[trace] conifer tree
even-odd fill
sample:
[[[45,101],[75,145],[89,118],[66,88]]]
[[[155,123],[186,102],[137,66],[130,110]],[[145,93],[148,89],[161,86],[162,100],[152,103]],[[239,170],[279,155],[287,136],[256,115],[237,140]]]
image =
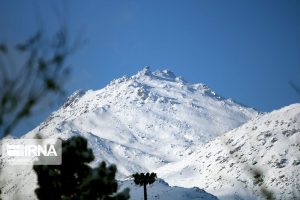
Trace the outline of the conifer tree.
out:
[[[92,149],[88,148],[87,141],[84,137],[77,136],[62,142],[62,165],[35,165],[34,170],[38,177],[38,187],[35,192],[39,200],[45,200],[81,200],[86,199],[125,200],[129,199],[129,190],[126,188],[123,192],[117,193],[118,186],[116,179],[115,181],[116,166],[112,165],[107,167],[104,161],[96,168],[92,168],[87,164],[94,160]]]

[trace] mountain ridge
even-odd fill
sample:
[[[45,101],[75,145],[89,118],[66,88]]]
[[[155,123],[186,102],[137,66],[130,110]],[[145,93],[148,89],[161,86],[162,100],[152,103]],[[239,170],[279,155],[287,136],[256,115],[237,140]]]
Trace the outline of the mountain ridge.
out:
[[[118,179],[123,179],[136,172],[152,171],[168,163],[179,161],[196,151],[198,147],[226,132],[241,125],[251,119],[260,115],[256,110],[242,106],[228,99],[223,98],[204,84],[191,84],[168,70],[160,70],[152,73],[148,67],[130,77],[123,76],[110,82],[107,86],[99,90],[78,91],[72,94],[63,105],[41,124],[21,138],[34,138],[37,133],[44,138],[59,138],[66,139],[78,135],[84,136],[88,141],[94,152],[96,158],[92,165],[96,164],[103,160],[109,163],[118,165]],[[4,166],[6,171],[4,193],[9,194],[13,191],[29,190],[34,188],[35,182],[29,183],[30,179],[35,180],[31,169],[20,170],[18,177],[13,171]],[[20,180],[27,180],[26,184]]]
[[[271,192],[276,198],[283,199],[296,199],[300,197],[300,176],[299,172],[300,168],[300,103],[287,106],[253,119],[239,127],[220,136],[203,146],[196,152],[184,159],[178,162],[168,164],[157,170],[158,175],[166,180],[170,185],[185,186],[191,187],[196,186],[202,188],[216,195],[221,199],[257,199],[257,195],[261,195],[263,189]],[[261,173],[261,177],[257,181],[254,177],[257,172]],[[251,195],[252,191],[256,191],[256,195]]]

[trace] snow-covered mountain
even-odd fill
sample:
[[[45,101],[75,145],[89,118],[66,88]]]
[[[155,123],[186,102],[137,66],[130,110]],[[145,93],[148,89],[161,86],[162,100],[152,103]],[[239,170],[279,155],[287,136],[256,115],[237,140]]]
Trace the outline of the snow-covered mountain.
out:
[[[228,131],[229,131],[260,115],[256,110],[238,104],[229,99],[222,98],[204,84],[191,84],[168,70],[152,72],[147,67],[131,77],[124,77],[114,80],[104,88],[99,90],[78,91],[73,94],[60,109],[52,113],[48,119],[33,130],[24,136],[24,138],[32,138],[37,134],[45,138],[68,138],[74,135],[81,135],[87,138],[91,147],[93,148],[96,159],[95,163],[104,160],[109,163],[115,163],[118,167],[118,178],[122,179],[136,172],[153,171],[166,165],[188,158],[203,145]],[[5,165],[4,159],[1,176],[3,193],[8,196],[18,192],[32,194],[37,179],[30,168],[15,169]]]
[[[238,128],[231,131],[202,146],[199,150],[178,162],[168,164],[157,170],[158,176],[162,178],[172,185],[188,187],[200,187],[222,199],[257,199],[257,194],[261,196],[264,190],[272,193],[276,199],[300,199],[300,193],[300,104],[294,104],[256,118]],[[255,190],[256,195],[252,194]]]
[[[181,78],[174,75],[171,71],[165,70],[152,73],[147,67],[132,77],[123,77],[113,81],[103,89],[95,91],[76,91],[59,110],[55,112],[43,123],[24,137],[31,137],[37,133],[45,137],[57,137],[68,138],[73,135],[79,134],[88,138],[98,160],[104,160],[110,163],[118,163],[120,174],[129,175],[136,171],[153,170],[167,163],[180,160],[193,152],[199,147],[217,136],[239,126],[254,117],[258,115],[257,111],[240,105],[230,100],[224,99],[203,84],[189,84]]]

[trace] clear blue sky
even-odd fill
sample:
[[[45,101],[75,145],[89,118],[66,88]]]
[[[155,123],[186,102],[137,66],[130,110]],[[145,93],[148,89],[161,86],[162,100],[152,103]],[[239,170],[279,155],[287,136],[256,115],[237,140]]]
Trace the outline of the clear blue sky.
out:
[[[98,89],[104,87],[110,80],[125,75],[132,75],[145,66],[151,66],[152,70],[167,68],[182,76],[189,82],[194,83],[201,82],[206,84],[221,95],[262,111],[269,111],[300,101],[300,96],[288,85],[290,79],[300,86],[300,0],[238,0],[234,1],[230,0],[197,0],[193,1],[171,0],[123,0],[81,1],[77,0],[67,1],[63,5],[62,1],[34,1],[0,0],[0,41],[14,42],[22,41],[37,29],[41,21],[50,33],[58,27],[61,13],[67,18],[67,25],[73,36],[81,34],[89,41],[68,60],[72,67],[72,76],[67,85],[69,94],[77,89]]]

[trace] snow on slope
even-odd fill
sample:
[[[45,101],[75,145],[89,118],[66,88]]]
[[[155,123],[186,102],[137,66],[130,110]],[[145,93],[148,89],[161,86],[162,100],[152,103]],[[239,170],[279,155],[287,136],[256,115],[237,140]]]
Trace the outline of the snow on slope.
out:
[[[107,87],[100,90],[94,91],[78,92],[72,95],[66,103],[56,112],[51,115],[48,120],[26,136],[29,137],[38,132],[45,137],[61,137],[65,138],[79,134],[88,137],[98,159],[103,159],[111,163],[117,163],[121,166],[120,173],[126,175],[138,170],[152,170],[169,162],[180,160],[185,156],[192,153],[197,147],[209,141],[217,136],[241,125],[258,114],[254,109],[244,107],[229,100],[223,99],[205,85],[201,84],[190,84],[167,70],[159,71],[152,73],[148,67],[129,78],[125,77],[112,81]]]
[[[171,185],[192,187],[196,186],[204,189],[222,199],[257,199],[258,197],[253,195],[253,190],[261,196],[262,189],[265,189],[275,195],[276,199],[300,199],[300,104],[294,104],[253,119],[238,128],[231,131],[219,137],[203,146],[196,152],[179,162],[168,164],[157,170],[158,176],[164,179]],[[253,179],[256,170],[263,174],[262,178]]]
[[[174,187],[170,187],[166,182],[161,179],[159,179],[151,185],[147,185],[147,195],[149,200],[155,200],[159,199],[164,200],[217,200],[217,197],[205,192],[205,191],[195,187],[196,188],[190,188]],[[134,180],[128,180],[120,182],[121,190],[125,188],[130,188],[130,199],[133,200],[140,200],[144,198],[143,195],[143,187],[136,186],[133,181]]]
[[[118,177],[122,178],[136,172],[152,171],[168,163],[181,160],[193,152],[200,146],[225,132],[237,127],[258,115],[257,111],[240,105],[230,100],[222,98],[204,84],[190,84],[168,70],[152,72],[147,67],[131,77],[124,77],[114,80],[104,88],[99,90],[78,91],[74,93],[58,111],[52,113],[50,117],[36,128],[24,136],[24,138],[33,138],[37,133],[46,138],[68,138],[74,135],[81,135],[87,138],[94,152],[96,159],[95,163],[104,160],[118,165]],[[12,195],[17,191],[21,191],[30,195],[35,185],[36,178],[30,168],[23,169],[18,173],[6,165],[4,160],[3,165],[2,181],[4,179],[3,194]]]

